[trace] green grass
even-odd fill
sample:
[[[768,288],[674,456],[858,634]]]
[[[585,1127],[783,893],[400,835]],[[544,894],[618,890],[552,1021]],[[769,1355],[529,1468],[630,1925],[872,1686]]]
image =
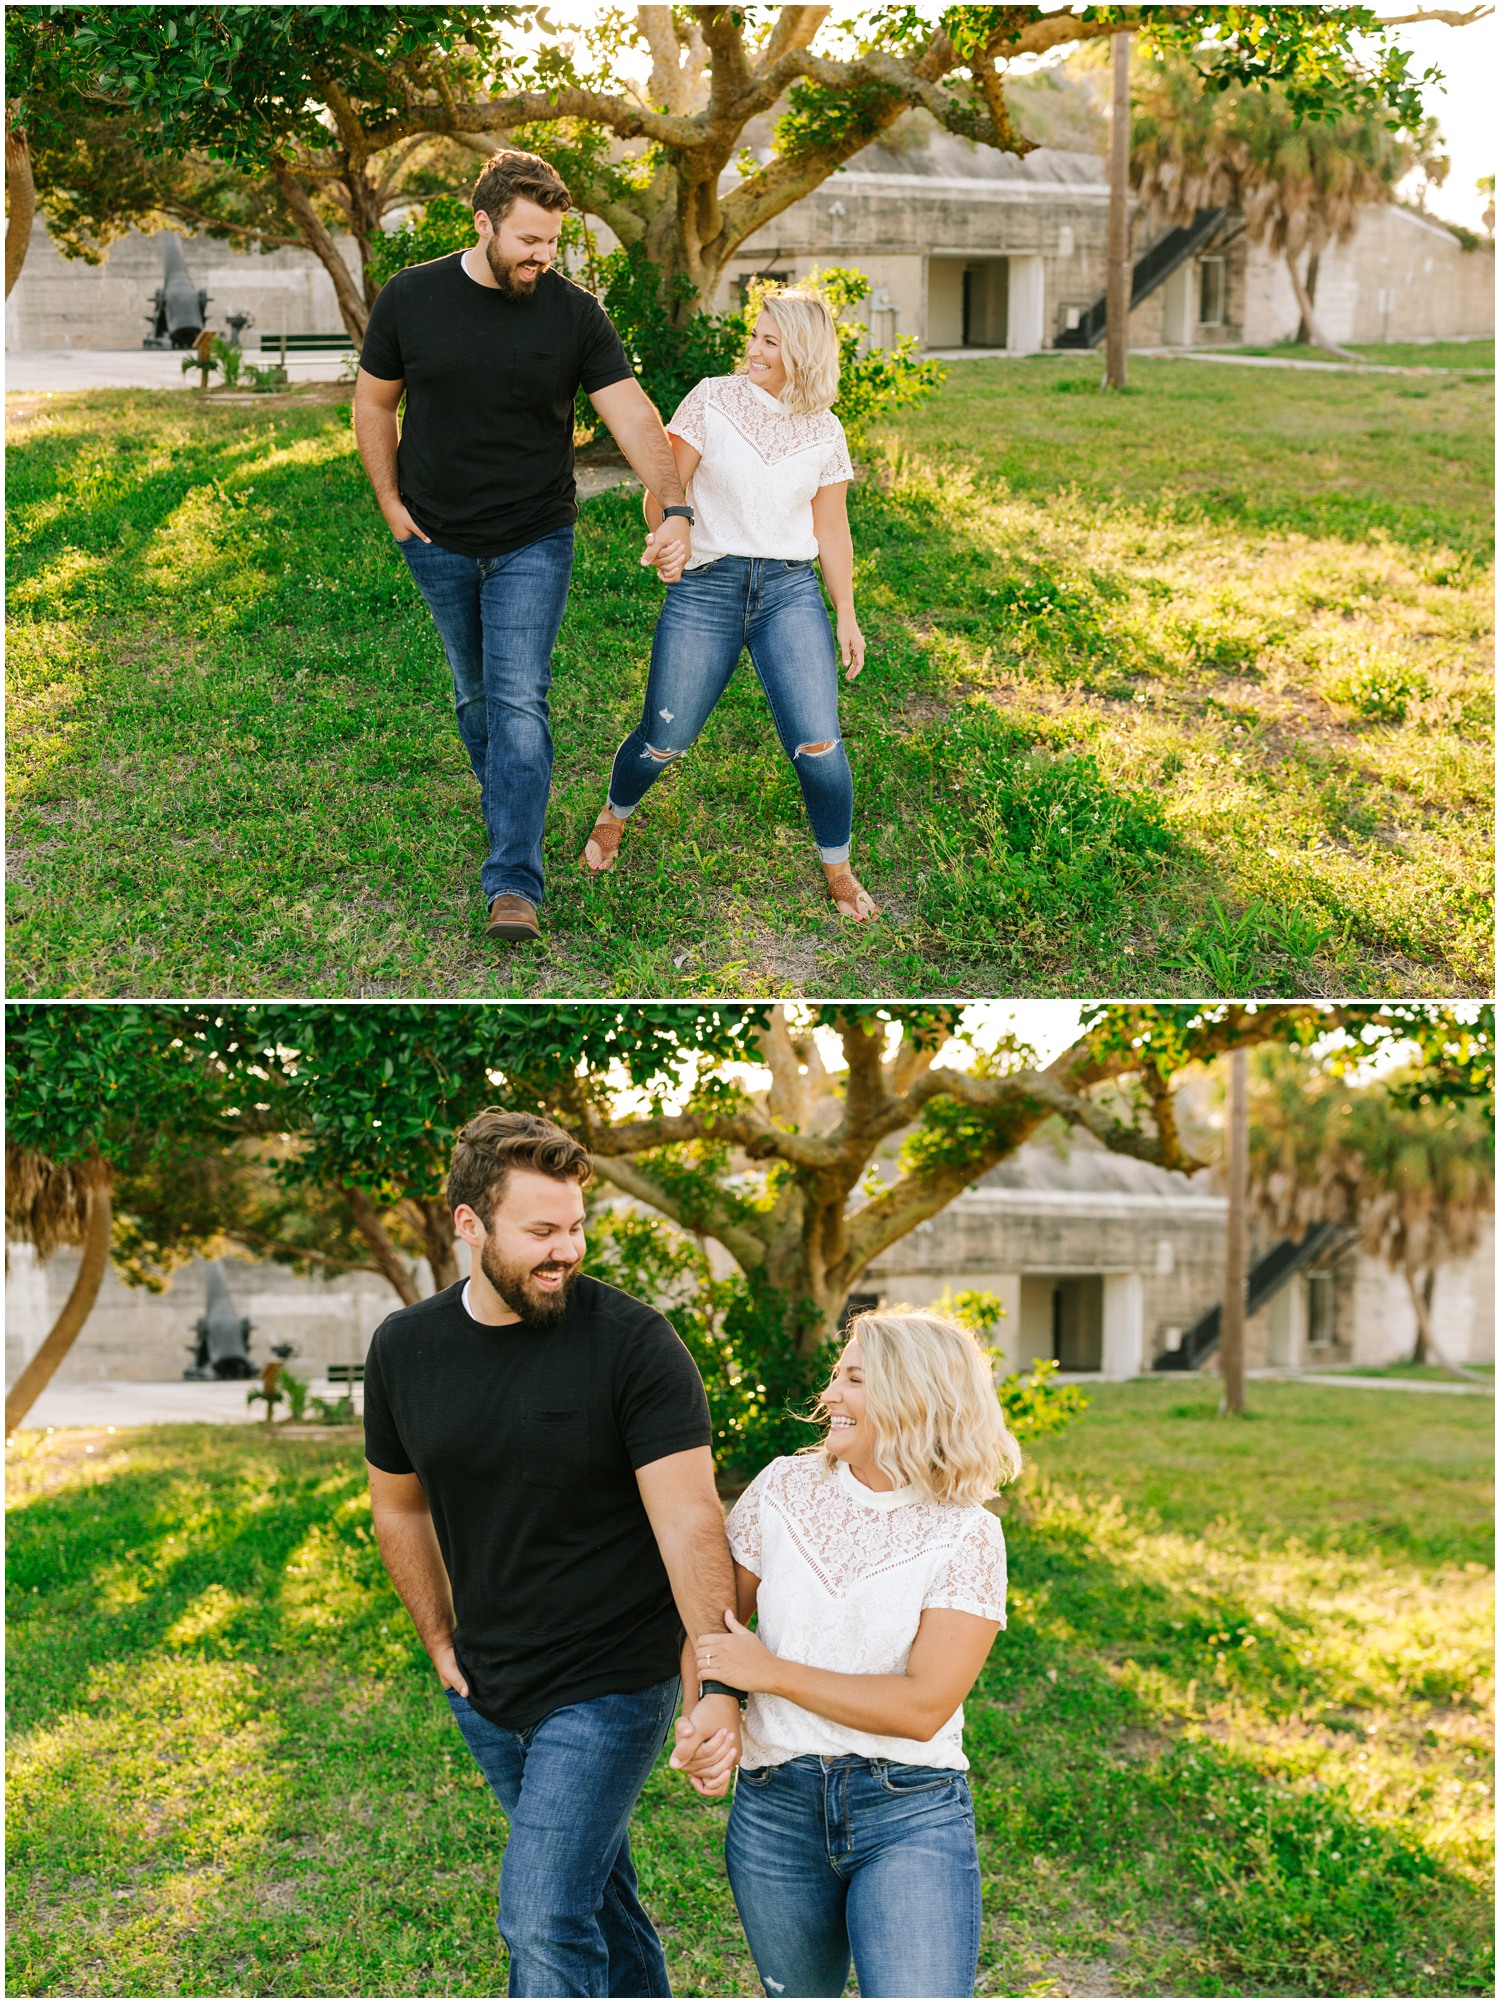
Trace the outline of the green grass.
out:
[[[477,807],[435,632],[369,499],[338,390],[239,405],[131,391],[13,399],[10,456],[10,991],[28,994],[1118,994],[1488,992],[1491,962],[1489,384],[1234,371],[1139,358],[1129,397],[1096,396],[1093,361],[957,365],[937,401],[880,431],[852,506],[869,666],[843,700],[857,793],[856,860],[888,914],[875,926],[840,925],[826,902],[795,786],[749,671],[631,824],[616,871],[596,882],[575,867],[617,743],[636,719],[659,592],[638,567],[638,504],[610,494],[584,507],[573,596],[554,664],[556,771],[547,840],[550,897],[540,946],[494,951],[483,942]]]
[[[1367,362],[1399,367],[1422,367],[1494,372],[1494,339],[1489,338],[1447,341],[1346,344],[1354,354]],[[1234,352],[1332,363],[1340,358],[1307,344],[1282,342],[1266,346],[1241,348]]]
[[[1491,1411],[1488,1404],[1256,1382],[1245,1423],[1214,1419],[1215,1385],[1194,1380],[1105,1387],[1072,1432],[1038,1444],[1006,1515],[1012,1574],[1011,1622],[966,1709],[985,1882],[983,1994],[1490,1995]],[[504,1824],[461,1743],[379,1565],[368,1525],[358,1441],[281,1439],[249,1426],[20,1435],[9,1465],[9,1991],[13,1994],[503,1994],[504,1973],[491,1915]],[[678,1994],[736,1995],[756,1990],[721,1868],[724,1807],[699,1803],[663,1768],[647,1787],[633,1836],[647,1906],[661,1925]]]

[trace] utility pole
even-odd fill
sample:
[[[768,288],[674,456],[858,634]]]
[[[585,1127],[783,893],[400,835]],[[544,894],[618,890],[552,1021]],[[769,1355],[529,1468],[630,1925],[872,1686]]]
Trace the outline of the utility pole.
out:
[[[1248,1130],[1245,1049],[1236,1049],[1230,1056],[1227,1146],[1228,1210],[1226,1224],[1225,1276],[1221,1312],[1220,1366],[1222,1381],[1220,1416],[1244,1414],[1244,1335],[1247,1292],[1247,1234]]]
[[[1121,390],[1127,387],[1128,323],[1130,295],[1129,159],[1130,128],[1129,75],[1131,34],[1122,32],[1111,37],[1112,72],[1107,249],[1107,288],[1106,371],[1105,388]]]

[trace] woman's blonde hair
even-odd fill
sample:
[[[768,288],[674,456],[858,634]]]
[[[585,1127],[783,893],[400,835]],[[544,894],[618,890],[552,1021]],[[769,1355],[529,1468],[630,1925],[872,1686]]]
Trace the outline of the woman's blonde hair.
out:
[[[791,289],[775,291],[767,289],[752,300],[757,311],[763,309],[772,317],[780,334],[782,358],[788,381],[779,401],[791,415],[812,415],[830,408],[839,396],[840,354],[833,316],[825,300],[815,291]]]
[[[973,1335],[955,1323],[928,1313],[878,1310],[855,1317],[848,1334],[862,1353],[866,1412],[874,1440],[877,1465],[899,1486],[909,1484],[928,1502],[980,1504],[1021,1472],[1021,1452],[1004,1421],[989,1363]],[[830,1466],[836,1465],[824,1441],[808,1451],[822,1452]]]

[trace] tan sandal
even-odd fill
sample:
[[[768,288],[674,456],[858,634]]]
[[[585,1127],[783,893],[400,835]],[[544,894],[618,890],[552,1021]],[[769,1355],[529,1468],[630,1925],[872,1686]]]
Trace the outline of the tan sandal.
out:
[[[600,812],[581,857],[581,865],[591,873],[602,874],[613,866],[617,856],[625,825],[624,821],[616,819],[606,808]],[[590,851],[597,851],[598,861],[590,860]]]
[[[826,877],[828,891],[841,917],[862,921],[880,915],[879,908],[871,896],[849,869],[845,868],[838,874]]]

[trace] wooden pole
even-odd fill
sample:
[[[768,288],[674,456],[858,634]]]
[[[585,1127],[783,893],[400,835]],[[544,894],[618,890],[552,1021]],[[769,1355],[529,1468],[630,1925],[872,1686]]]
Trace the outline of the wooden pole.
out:
[[[1230,1055],[1227,1149],[1228,1211],[1226,1223],[1225,1275],[1221,1315],[1220,1365],[1222,1380],[1220,1414],[1242,1415],[1245,1408],[1244,1385],[1244,1337],[1247,1288],[1247,1236],[1248,1130],[1245,1050],[1237,1049]]]
[[[1131,34],[1123,33],[1111,37],[1113,63],[1110,136],[1107,262],[1106,388],[1126,389],[1130,290],[1129,155],[1130,131],[1129,73]]]

